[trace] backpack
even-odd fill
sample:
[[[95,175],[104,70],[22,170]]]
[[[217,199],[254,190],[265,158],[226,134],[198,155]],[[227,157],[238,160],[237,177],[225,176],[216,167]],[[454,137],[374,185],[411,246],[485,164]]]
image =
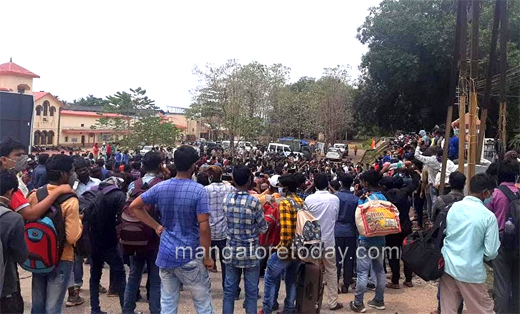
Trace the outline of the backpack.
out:
[[[277,246],[280,241],[280,235],[281,229],[280,220],[279,203],[274,201],[272,196],[268,195],[266,198],[267,201],[263,204],[264,213],[264,217],[269,226],[267,232],[259,235],[259,244],[265,247]]]
[[[402,254],[401,258],[408,268],[418,275],[421,278],[426,281],[439,279],[444,273],[445,262],[441,250],[443,245],[443,241],[445,237],[446,221],[447,214],[453,203],[451,203],[444,208],[438,215],[432,227],[428,232],[424,231],[416,231],[404,239],[402,247]]]
[[[3,289],[4,277],[7,261],[7,257],[8,256],[4,257],[4,251],[3,244],[1,238],[0,239],[0,297]],[[5,214],[11,212],[11,210],[1,205],[0,206],[0,218]]]
[[[147,183],[143,183],[143,179],[139,179],[135,181],[135,185],[132,193],[126,202],[122,210],[121,223],[118,227],[118,232],[123,250],[124,253],[130,255],[145,255],[154,251],[157,249],[158,237],[154,230],[136,218],[134,214],[129,209],[131,203],[150,188],[162,181],[163,180],[157,177]],[[155,209],[155,206],[151,206],[147,205],[146,208],[151,217],[158,221],[160,220],[158,213]]]
[[[284,199],[290,202],[293,207],[297,209],[297,215],[296,230],[294,240],[294,249],[295,247],[299,259],[304,262],[319,264],[323,253],[323,243],[321,239],[321,228],[318,221],[308,210],[305,204],[301,205],[291,199]]]
[[[65,228],[65,224],[62,211],[60,204],[72,197],[76,197],[76,194],[64,194],[57,199],[40,219],[33,221],[26,222],[24,229],[25,239],[28,250],[28,259],[20,266],[24,269],[33,273],[50,273],[56,268],[60,261],[63,251],[66,239]],[[47,184],[36,190],[37,199],[39,203],[48,196]]]
[[[517,259],[520,255],[520,191],[515,194],[506,186],[500,185],[498,188],[501,192],[505,194],[509,201],[509,209],[506,218],[506,222],[501,240],[501,243],[506,249],[511,250]]]
[[[121,190],[115,185],[111,185],[101,189],[97,186],[92,187],[91,189],[84,192],[79,198],[79,204],[80,214],[84,214],[83,221],[83,231],[80,238],[75,245],[75,250],[78,255],[85,258],[89,257],[91,253],[91,248],[89,234],[92,230],[103,230],[103,220],[98,219],[101,213],[104,196],[115,190]],[[92,224],[100,227],[98,228],[91,228]]]

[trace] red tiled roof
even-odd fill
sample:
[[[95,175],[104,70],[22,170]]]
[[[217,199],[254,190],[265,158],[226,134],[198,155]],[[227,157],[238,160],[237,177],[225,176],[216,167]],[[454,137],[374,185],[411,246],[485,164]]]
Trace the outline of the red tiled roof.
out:
[[[40,92],[33,92],[34,99],[35,101],[40,99],[47,95],[48,94],[50,93],[46,92],[43,92],[44,91]]]
[[[119,117],[123,119],[130,119],[130,117],[118,114],[110,113],[102,113],[100,114],[96,112],[84,111],[63,110],[62,109],[61,114],[62,115],[83,116],[88,117],[86,116],[93,117]]]
[[[11,74],[29,77],[36,78],[40,78],[40,76],[16,64],[12,62],[8,62],[0,65],[0,74]]]

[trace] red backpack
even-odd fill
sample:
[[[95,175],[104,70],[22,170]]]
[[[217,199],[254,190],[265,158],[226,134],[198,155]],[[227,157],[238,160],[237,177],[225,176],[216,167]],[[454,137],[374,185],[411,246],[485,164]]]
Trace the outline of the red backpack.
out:
[[[266,247],[275,246],[280,242],[280,235],[281,229],[280,220],[279,203],[274,201],[274,198],[270,195],[266,196],[266,201],[263,206],[264,212],[264,217],[268,225],[268,229],[266,233],[259,235],[259,244]]]
[[[138,219],[135,216],[129,209],[130,204],[138,197],[152,187],[163,180],[157,177],[146,183],[144,183],[142,178],[135,181],[133,191],[123,208],[121,218],[121,223],[118,227],[118,231],[121,245],[125,254],[132,255],[146,255],[157,250],[159,242],[159,238],[153,229],[149,227]],[[159,221],[159,215],[154,206],[147,205],[146,208],[151,217]]]

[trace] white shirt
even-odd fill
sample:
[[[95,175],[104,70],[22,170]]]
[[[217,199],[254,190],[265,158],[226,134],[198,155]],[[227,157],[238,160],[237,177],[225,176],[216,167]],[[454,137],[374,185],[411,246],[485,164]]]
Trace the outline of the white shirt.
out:
[[[334,232],[335,224],[338,218],[340,202],[339,198],[325,190],[326,191],[318,191],[312,195],[308,196],[305,201],[310,213],[318,220],[321,228],[322,239],[325,248],[335,247],[335,241]]]
[[[89,190],[94,186],[99,185],[101,181],[99,179],[90,177],[88,182],[86,183],[88,184],[83,184],[80,180],[76,190],[77,195],[82,195],[85,191]]]
[[[445,183],[449,183],[449,177],[452,172],[454,172],[458,171],[458,166],[454,164],[451,160],[448,159],[447,161],[446,174],[445,179]],[[437,173],[435,180],[435,185],[436,187],[440,185],[441,175],[442,171],[441,171]]]

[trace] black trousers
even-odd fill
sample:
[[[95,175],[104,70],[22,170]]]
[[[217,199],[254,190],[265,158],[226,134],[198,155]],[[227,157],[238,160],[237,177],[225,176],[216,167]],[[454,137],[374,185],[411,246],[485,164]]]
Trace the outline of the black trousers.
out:
[[[388,235],[385,237],[386,241],[386,247],[390,248],[388,252],[388,262],[392,272],[392,284],[399,284],[400,276],[400,260],[402,244],[403,240],[412,232],[411,227],[411,223],[403,225],[402,232],[397,234]],[[405,264],[404,267],[405,281],[411,282],[412,278],[412,272]]]
[[[121,310],[123,308],[124,298],[124,294],[126,283],[125,269],[123,262],[123,258],[119,250],[116,247],[103,250],[93,250],[91,256],[91,266],[90,289],[91,311],[93,313],[97,313],[101,311],[99,299],[99,286],[102,274],[103,266],[105,262],[109,265],[110,271],[113,275],[112,280],[113,280],[114,290],[118,291],[121,306]]]
[[[352,281],[354,273],[354,264],[356,256],[357,238],[355,237],[335,237],[336,247],[336,260],[337,274],[338,282],[340,281],[342,268],[343,270],[343,281],[345,286],[349,286]]]
[[[224,288],[226,272],[224,260],[224,256],[223,251],[226,246],[226,240],[222,240],[214,241],[212,239],[211,244],[211,248],[216,247],[218,251],[221,268],[222,276],[222,286],[224,290]],[[214,261],[216,267],[216,250],[212,248],[211,253],[211,257]]]
[[[414,199],[414,209],[416,213],[418,226],[422,228],[423,226],[423,211],[425,203],[426,198],[421,198],[419,194],[415,194]]]

